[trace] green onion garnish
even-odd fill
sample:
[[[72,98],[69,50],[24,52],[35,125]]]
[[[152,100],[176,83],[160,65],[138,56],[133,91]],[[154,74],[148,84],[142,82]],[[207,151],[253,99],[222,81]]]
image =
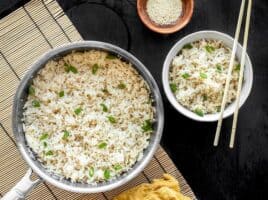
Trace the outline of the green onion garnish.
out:
[[[107,181],[110,177],[110,170],[106,169],[104,172],[104,177]]]
[[[32,85],[30,86],[28,91],[29,95],[32,95],[32,97],[35,93],[35,89]]]
[[[203,111],[200,109],[195,109],[194,111],[198,116],[203,117],[204,115]]]
[[[221,73],[222,72],[222,68],[221,65],[217,64],[216,66],[217,72]]]
[[[49,133],[44,133],[40,136],[39,140],[40,138],[40,141],[47,139],[49,135],[47,134]]]
[[[64,95],[64,91],[60,91],[58,95],[60,96],[58,97],[63,97]]]
[[[93,177],[94,173],[94,169],[95,168],[91,167],[89,168],[89,172],[88,172],[90,177]]]
[[[94,76],[97,72],[99,68],[99,65],[98,64],[94,64],[92,67],[92,74],[94,74]]]
[[[114,166],[114,169],[117,171],[122,169],[122,166],[118,164]]]
[[[127,86],[123,83],[120,83],[117,87],[120,89],[125,89],[126,87]]]
[[[107,147],[107,143],[105,142],[103,142],[99,144],[98,147],[99,149],[103,149]]]
[[[212,46],[207,45],[206,47],[205,45],[205,48],[208,53],[213,53],[211,52],[215,51],[215,48]]]
[[[109,116],[107,117],[110,122],[114,124],[115,122],[116,124],[116,120],[113,116]]]
[[[189,44],[185,44],[183,47],[183,49],[192,49],[193,47],[190,43]]]
[[[174,94],[177,90],[177,88],[176,84],[172,83],[171,82],[170,87],[171,90]]]
[[[181,76],[185,79],[187,79],[191,76],[187,73],[185,73]]]
[[[108,112],[108,108],[105,104],[101,103],[100,105],[102,108],[103,112]]]
[[[40,102],[37,100],[33,100],[32,103],[33,106],[36,107],[40,107]]]
[[[153,125],[151,121],[149,120],[145,120],[145,121],[142,126],[142,130],[145,132],[152,131],[153,129]]]
[[[203,101],[206,101],[208,98],[206,94],[204,94],[203,97]]]
[[[66,130],[62,131],[64,132],[62,139],[66,140],[69,136],[71,134]]]
[[[53,152],[50,150],[45,153],[46,156],[50,156],[53,155]]]
[[[110,54],[109,53],[106,57],[106,59],[110,59],[110,60],[118,58],[117,57],[117,56]]]
[[[43,142],[44,147],[46,148],[47,146],[47,142]]]
[[[202,79],[206,79],[207,78],[207,74],[201,72],[200,75],[200,76]]]
[[[242,65],[238,64],[235,66],[235,71],[239,71],[241,66]]]
[[[82,108],[78,107],[80,108],[75,109],[75,111],[74,111],[76,115],[78,115],[82,112]]]
[[[78,73],[78,70],[73,66],[69,64],[65,63],[64,66],[65,66],[65,70],[67,73],[71,72],[75,74]]]

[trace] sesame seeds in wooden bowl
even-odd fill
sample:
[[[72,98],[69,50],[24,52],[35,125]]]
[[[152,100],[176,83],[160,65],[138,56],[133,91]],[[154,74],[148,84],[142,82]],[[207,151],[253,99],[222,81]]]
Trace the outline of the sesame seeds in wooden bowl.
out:
[[[194,5],[194,0],[168,0],[170,1],[164,0],[137,0],[137,8],[139,16],[141,20],[144,24],[146,26],[151,30],[158,33],[164,34],[168,34],[173,33],[178,31],[187,25],[192,17]],[[177,14],[176,12],[177,9]],[[158,16],[163,16],[161,17]]]

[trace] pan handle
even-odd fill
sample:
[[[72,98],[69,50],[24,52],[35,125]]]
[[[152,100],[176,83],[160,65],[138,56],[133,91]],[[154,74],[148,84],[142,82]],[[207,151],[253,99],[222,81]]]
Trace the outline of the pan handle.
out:
[[[32,169],[29,169],[21,180],[7,193],[0,199],[3,200],[20,200],[25,198],[29,192],[41,182],[42,182],[42,179],[39,179],[32,181],[30,177],[32,173]]]

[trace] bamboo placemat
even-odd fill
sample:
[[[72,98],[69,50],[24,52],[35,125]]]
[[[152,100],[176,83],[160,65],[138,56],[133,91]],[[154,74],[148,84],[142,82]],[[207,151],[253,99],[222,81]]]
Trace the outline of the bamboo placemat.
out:
[[[41,54],[52,48],[65,43],[82,40],[80,35],[60,7],[56,1],[50,0],[33,0],[4,18],[0,20],[0,197],[12,188],[18,182],[28,169],[27,165],[22,159],[16,147],[11,128],[11,115],[13,96],[20,80],[31,65]],[[160,147],[151,162],[143,172],[131,182],[115,190],[104,193],[94,194],[88,195],[73,193],[59,189],[45,182],[38,185],[27,198],[30,200],[43,199],[50,200],[54,199],[58,200],[81,199],[96,199],[103,200],[111,199],[117,194],[140,183],[151,181],[154,178],[160,178],[163,173],[169,173],[178,179],[183,193],[194,199],[196,199],[191,189],[164,150]]]

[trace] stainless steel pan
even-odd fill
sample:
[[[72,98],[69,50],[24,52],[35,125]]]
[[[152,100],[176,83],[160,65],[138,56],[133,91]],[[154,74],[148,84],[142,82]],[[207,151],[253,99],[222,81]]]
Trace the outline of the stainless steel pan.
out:
[[[17,146],[22,156],[31,168],[40,178],[34,181],[30,180],[31,170],[28,171],[25,176],[15,187],[2,198],[2,200],[7,200],[23,199],[31,189],[33,189],[39,182],[46,181],[59,188],[73,192],[84,193],[95,193],[107,191],[118,187],[126,183],[138,175],[142,171],[152,158],[159,144],[162,133],[164,121],[163,104],[159,89],[153,77],[143,64],[135,57],[126,51],[116,46],[102,42],[92,41],[82,41],[69,44],[50,50],[35,62],[21,81],[18,87],[14,98],[12,128],[13,126],[13,133],[16,139]],[[147,82],[152,92],[152,97],[156,110],[154,127],[154,131],[151,136],[148,148],[144,151],[144,155],[143,159],[137,162],[129,172],[123,174],[118,179],[108,182],[96,184],[95,186],[81,183],[73,183],[66,179],[62,179],[54,174],[47,172],[46,170],[36,158],[34,154],[27,145],[22,126],[22,121],[23,107],[27,97],[28,88],[38,71],[46,64],[48,60],[56,59],[69,53],[72,51],[80,51],[89,50],[92,49],[100,49],[120,56],[124,60],[128,61],[133,64],[133,66]]]

